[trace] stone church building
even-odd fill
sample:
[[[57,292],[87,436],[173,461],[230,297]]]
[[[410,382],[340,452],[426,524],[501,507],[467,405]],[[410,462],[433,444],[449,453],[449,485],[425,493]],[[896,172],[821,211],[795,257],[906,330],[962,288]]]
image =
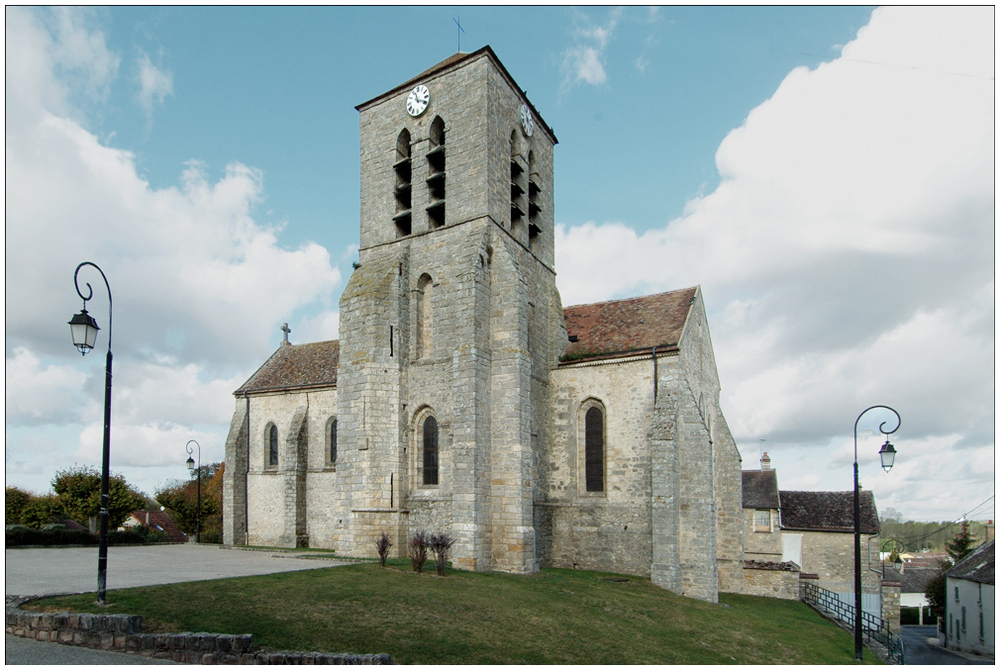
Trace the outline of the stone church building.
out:
[[[360,113],[361,179],[360,258],[340,300],[340,340],[294,345],[287,340],[236,393],[236,408],[226,446],[223,541],[228,544],[326,547],[346,556],[375,557],[375,539],[385,531],[402,557],[413,531],[445,532],[457,540],[451,552],[455,568],[529,574],[545,566],[592,569],[641,575],[674,592],[716,602],[719,591],[741,591],[743,572],[741,460],[719,406],[720,386],[700,288],[563,309],[554,277],[553,151],[557,138],[489,47],[454,55],[415,78],[357,107]]]

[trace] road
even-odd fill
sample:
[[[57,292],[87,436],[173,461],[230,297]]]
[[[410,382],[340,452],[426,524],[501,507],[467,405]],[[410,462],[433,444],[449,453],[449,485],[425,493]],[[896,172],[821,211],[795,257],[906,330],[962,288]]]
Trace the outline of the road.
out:
[[[115,589],[332,567],[349,563],[337,560],[294,558],[285,553],[245,550],[222,549],[218,546],[186,544],[142,546],[113,546],[109,549],[107,574],[108,600],[113,602]],[[21,596],[92,592],[97,590],[97,547],[92,547],[5,549],[5,594]],[[5,664],[83,665],[88,664],[169,664],[173,662],[132,655],[38,641],[5,635]]]
[[[927,643],[927,639],[936,637],[936,626],[913,626],[907,625],[901,627],[901,635],[904,645],[905,661],[906,665],[994,665],[994,661],[974,658],[970,655],[953,653],[937,647],[932,647]]]

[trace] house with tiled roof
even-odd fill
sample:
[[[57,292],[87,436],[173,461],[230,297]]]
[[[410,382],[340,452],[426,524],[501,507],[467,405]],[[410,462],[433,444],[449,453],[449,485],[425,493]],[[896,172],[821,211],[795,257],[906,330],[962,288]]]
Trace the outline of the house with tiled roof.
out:
[[[277,351],[235,392],[236,406],[226,447],[224,543],[332,548],[344,556],[371,557],[382,533],[392,538],[394,556],[405,556],[408,540],[416,531],[443,532],[455,539],[450,558],[457,569],[533,573],[544,565],[639,574],[677,593],[715,602],[720,591],[741,591],[743,554],[740,457],[718,402],[721,390],[702,292],[697,286],[651,295],[563,308],[555,282],[554,153],[556,137],[492,50],[488,48],[456,54],[361,105],[361,211],[359,259],[340,299],[340,340],[294,345],[286,336]]]
[[[996,629],[995,606],[995,543],[991,540],[982,545],[945,572],[946,586],[946,610],[945,627],[940,639],[947,648],[995,658],[995,633]]]

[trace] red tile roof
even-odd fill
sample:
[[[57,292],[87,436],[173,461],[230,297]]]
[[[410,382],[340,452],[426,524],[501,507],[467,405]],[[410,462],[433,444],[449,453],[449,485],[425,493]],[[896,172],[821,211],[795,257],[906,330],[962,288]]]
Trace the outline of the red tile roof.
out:
[[[335,387],[337,382],[337,372],[339,360],[339,340],[293,345],[281,345],[278,349],[234,394],[238,395],[259,393],[276,390],[301,389],[319,387]]]
[[[590,358],[622,356],[649,351],[654,347],[665,352],[676,350],[698,288],[689,288],[650,296],[569,307],[564,310],[565,326],[571,343],[560,360],[564,364]]]

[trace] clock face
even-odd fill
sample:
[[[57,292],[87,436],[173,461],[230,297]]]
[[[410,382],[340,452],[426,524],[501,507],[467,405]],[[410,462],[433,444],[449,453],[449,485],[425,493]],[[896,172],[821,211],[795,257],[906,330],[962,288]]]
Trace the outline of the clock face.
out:
[[[532,115],[527,105],[522,104],[520,112],[522,127],[524,132],[528,137],[532,136],[534,123]]]
[[[414,117],[420,116],[425,110],[429,104],[430,96],[429,89],[424,85],[418,85],[412,89],[407,98],[406,105],[407,112]]]

